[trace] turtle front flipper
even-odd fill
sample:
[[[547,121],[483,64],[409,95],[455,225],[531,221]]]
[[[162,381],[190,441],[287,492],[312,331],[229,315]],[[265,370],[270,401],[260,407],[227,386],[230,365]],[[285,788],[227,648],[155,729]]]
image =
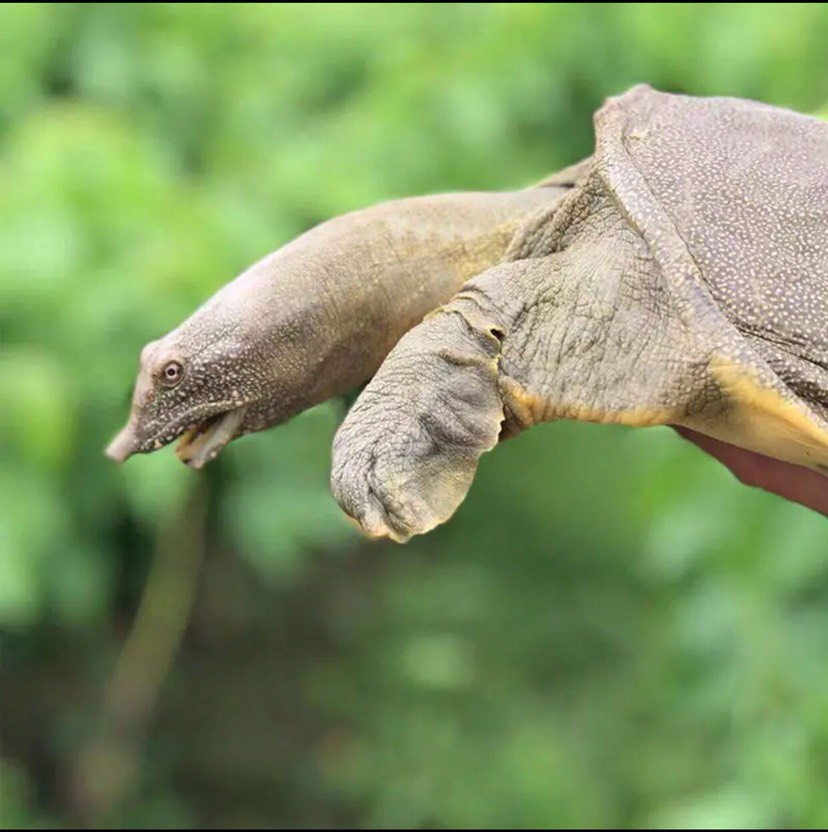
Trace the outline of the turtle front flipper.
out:
[[[450,303],[436,311],[399,341],[351,410],[335,436],[331,487],[342,508],[371,536],[387,536],[401,542],[428,531],[449,518],[465,498],[481,455],[503,438],[542,422],[569,419],[642,426],[679,423],[716,399],[707,366],[715,344],[703,337],[704,328],[682,317],[673,297],[642,241],[608,205],[598,211],[601,222],[587,222],[567,248],[549,256],[505,262],[470,280]],[[577,197],[568,210],[576,210]]]

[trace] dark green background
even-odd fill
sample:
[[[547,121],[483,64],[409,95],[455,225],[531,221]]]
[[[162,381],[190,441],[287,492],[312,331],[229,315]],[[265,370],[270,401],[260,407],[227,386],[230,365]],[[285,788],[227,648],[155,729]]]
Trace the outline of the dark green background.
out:
[[[828,823],[828,525],[823,517],[746,487],[667,429],[635,430],[564,423],[537,428],[487,456],[468,499],[450,524],[404,547],[365,543],[339,513],[328,491],[329,444],[341,412],[336,404],[319,407],[284,427],[241,440],[199,476],[166,452],[115,467],[101,450],[125,419],[140,347],[174,326],[244,267],[320,220],[388,198],[443,190],[519,187],[591,152],[593,112],[605,98],[641,81],[666,90],[751,97],[813,113],[828,103],[828,9],[822,4],[384,4],[101,4],[3,4],[0,17],[0,629],[2,637],[0,807],[5,826],[378,826],[819,827]]]

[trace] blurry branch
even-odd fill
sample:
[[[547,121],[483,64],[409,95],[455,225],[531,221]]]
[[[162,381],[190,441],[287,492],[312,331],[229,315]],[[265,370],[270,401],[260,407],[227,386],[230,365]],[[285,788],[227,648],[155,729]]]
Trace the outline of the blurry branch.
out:
[[[200,477],[197,485],[188,495],[179,511],[174,512],[158,535],[153,561],[134,622],[118,658],[105,696],[98,734],[79,754],[70,782],[70,799],[75,816],[86,825],[109,826],[111,817],[130,797],[140,765],[143,742],[165,680],[170,672],[185,633],[193,606],[206,545],[206,515],[208,496],[206,480]]]

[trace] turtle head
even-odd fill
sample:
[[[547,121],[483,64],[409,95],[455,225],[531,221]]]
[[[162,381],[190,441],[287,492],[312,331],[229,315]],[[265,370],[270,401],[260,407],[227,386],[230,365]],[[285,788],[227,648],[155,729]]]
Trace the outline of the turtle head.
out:
[[[200,468],[217,455],[228,442],[250,429],[250,418],[257,409],[252,406],[263,398],[266,384],[254,355],[256,342],[246,337],[243,316],[234,321],[225,307],[219,322],[215,309],[204,308],[161,339],[150,342],[143,348],[128,422],[107,448],[106,455],[115,462],[123,462],[136,453],[151,453],[180,438],[177,454],[182,461],[194,468]]]

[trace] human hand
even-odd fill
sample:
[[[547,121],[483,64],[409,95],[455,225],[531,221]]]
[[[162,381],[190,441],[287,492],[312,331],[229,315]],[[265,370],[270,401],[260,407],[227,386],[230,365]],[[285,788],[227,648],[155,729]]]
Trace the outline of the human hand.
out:
[[[813,470],[749,451],[682,427],[677,427],[677,433],[726,466],[741,483],[748,486],[759,488],[828,516],[828,481],[825,476]]]

